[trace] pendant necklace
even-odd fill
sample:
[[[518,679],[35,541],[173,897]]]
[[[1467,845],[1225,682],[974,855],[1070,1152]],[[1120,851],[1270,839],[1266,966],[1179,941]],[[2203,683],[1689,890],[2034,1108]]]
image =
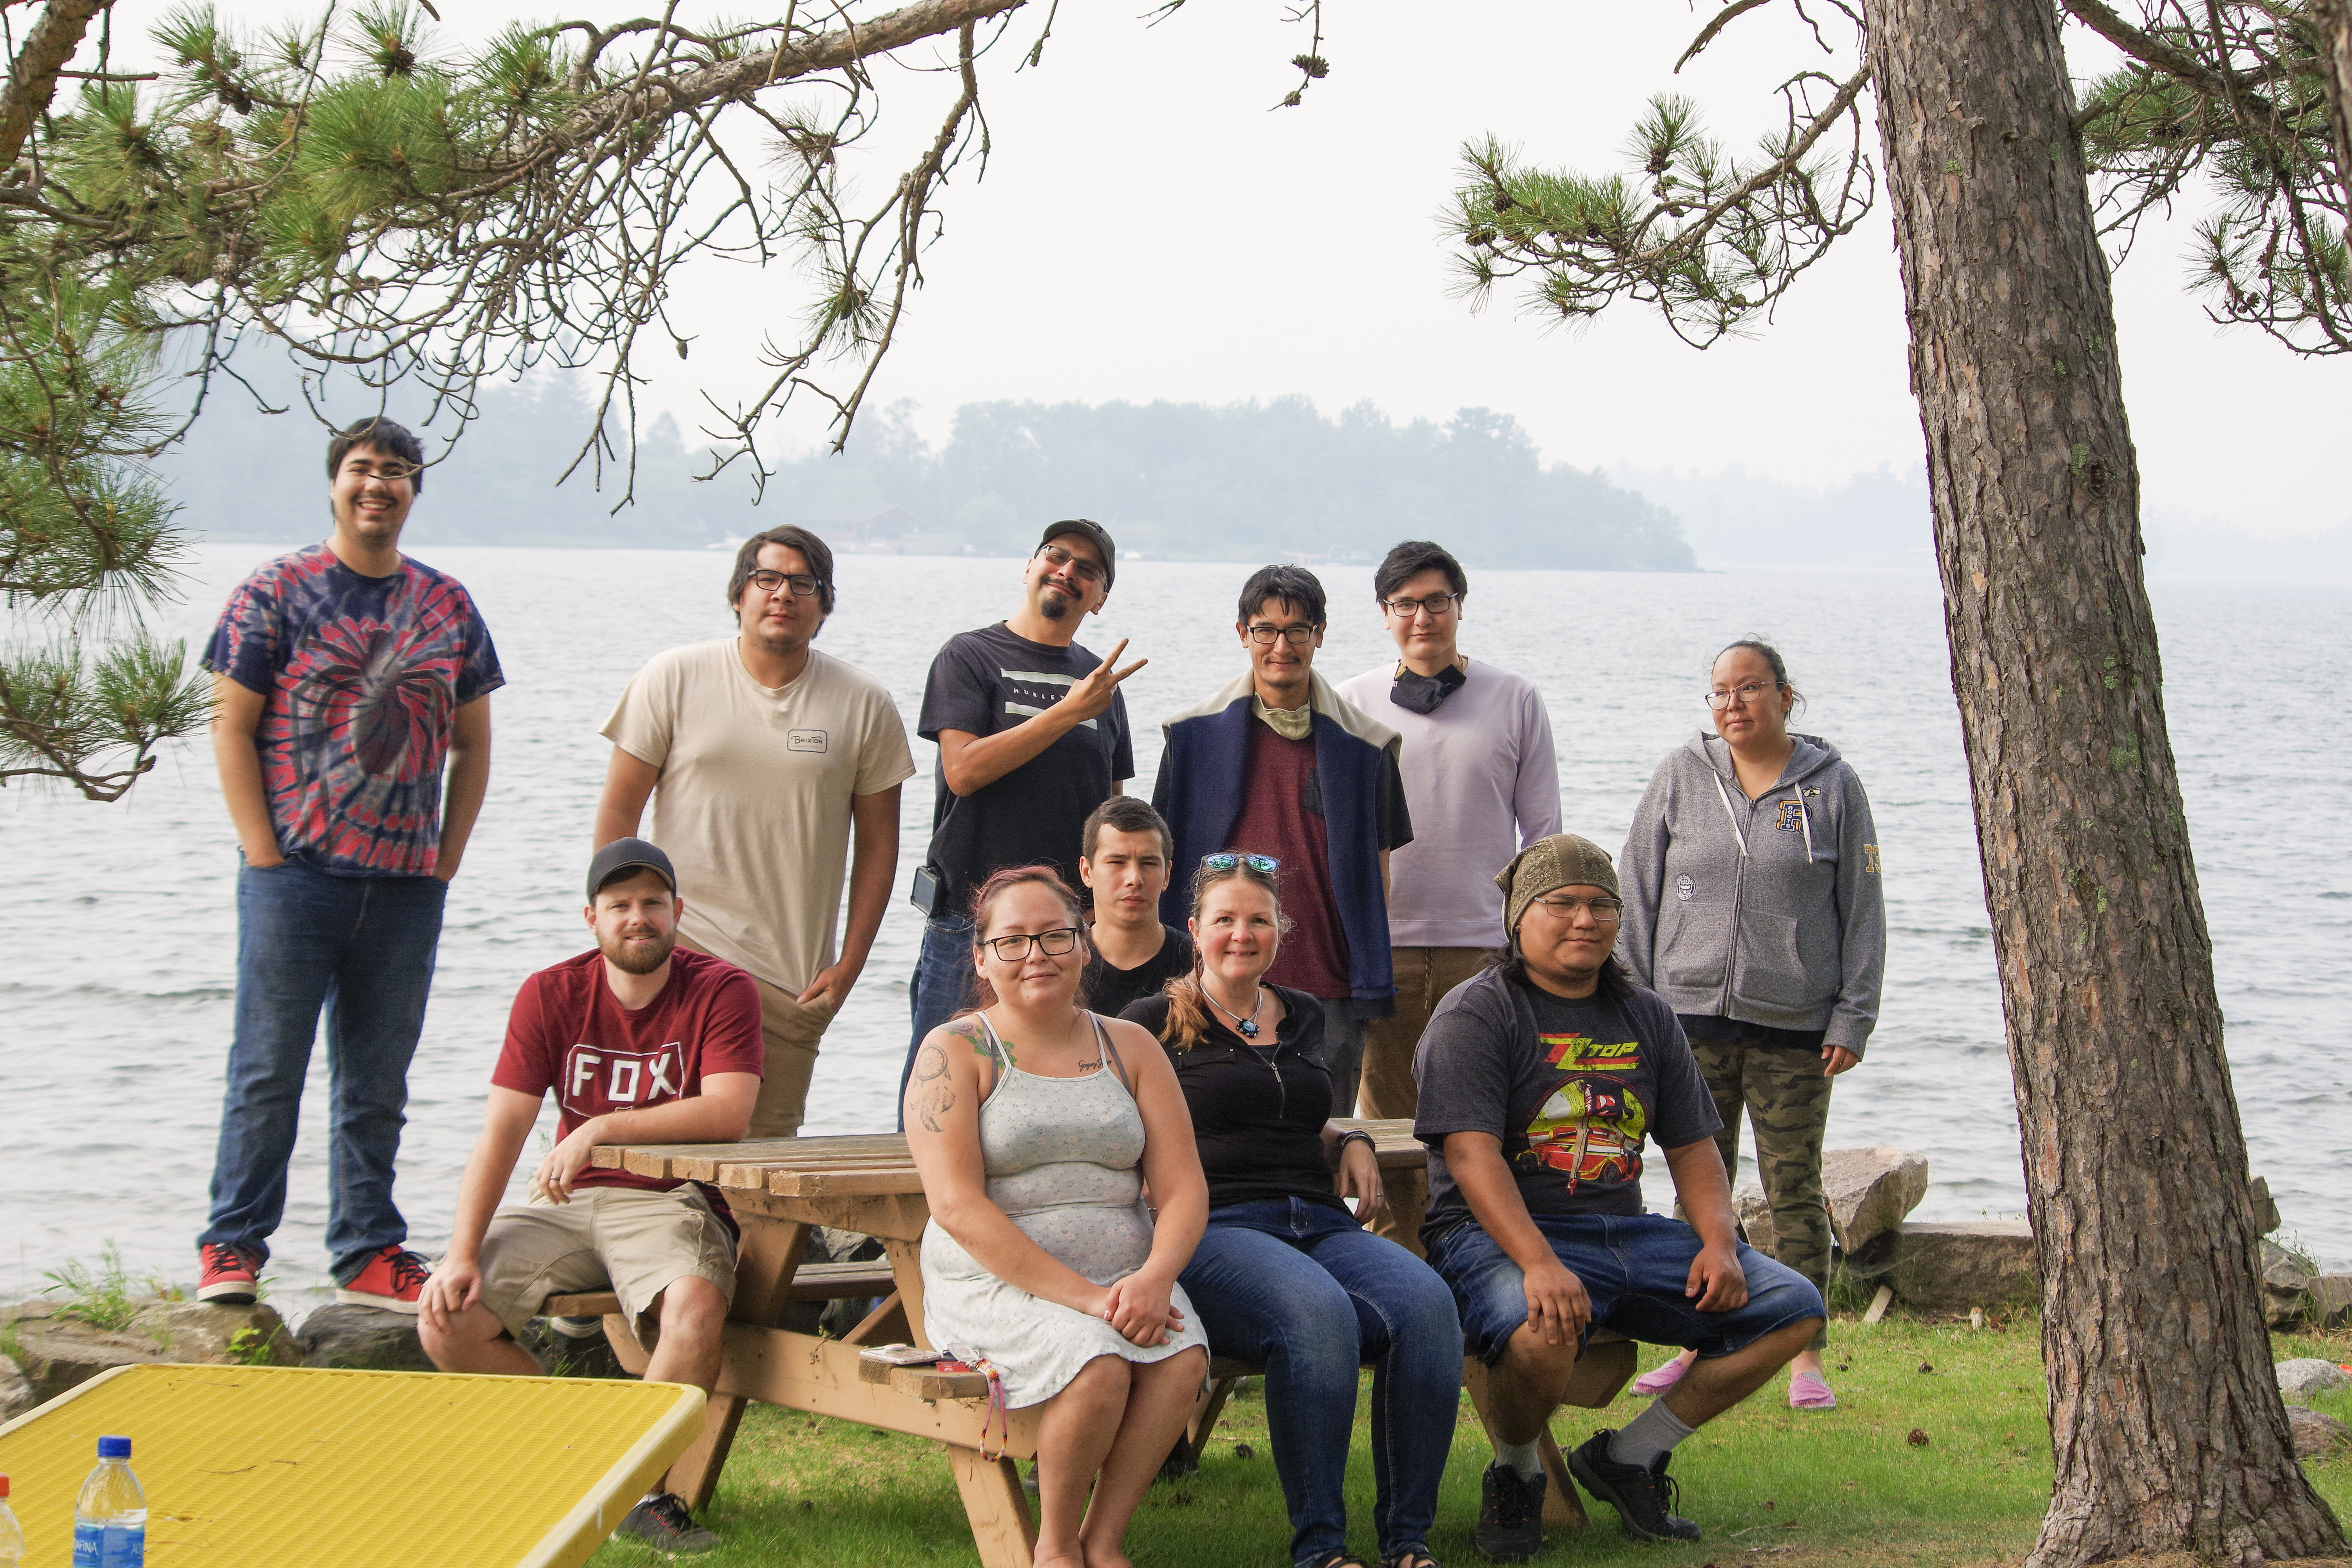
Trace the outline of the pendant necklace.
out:
[[[1256,988],[1255,999],[1251,1014],[1245,1018],[1224,1006],[1204,985],[1201,992],[1216,1009],[1233,1020],[1240,1035],[1254,1042],[1261,1030],[1256,1019],[1263,1007],[1265,991],[1262,985]]]

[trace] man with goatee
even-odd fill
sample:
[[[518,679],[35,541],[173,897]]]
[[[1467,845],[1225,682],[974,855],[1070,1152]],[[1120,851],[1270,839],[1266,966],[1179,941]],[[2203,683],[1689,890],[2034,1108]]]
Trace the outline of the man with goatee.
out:
[[[597,946],[525,979],[493,1072],[484,1129],[463,1174],[450,1247],[420,1299],[420,1342],[443,1372],[537,1376],[542,1369],[517,1338],[551,1294],[612,1290],[651,1352],[646,1379],[714,1388],[737,1249],[731,1218],[716,1189],[590,1164],[597,1144],[730,1142],[741,1139],[758,1097],[764,1055],[760,996],[751,975],[723,960],[676,945],[681,900],[670,859],[655,845],[632,837],[606,844],[591,861],[584,916]],[[618,1528],[670,1554],[709,1551],[718,1537],[693,1523],[682,1500],[657,1489],[637,1503]],[[549,1090],[558,1099],[558,1142],[536,1166],[526,1205],[498,1206]]]
[[[1049,524],[1025,570],[1023,603],[1003,622],[950,637],[931,664],[918,730],[939,745],[933,838],[912,894],[928,919],[911,994],[912,1026],[907,1066],[923,1038],[963,1005],[974,977],[969,899],[994,869],[1037,864],[1053,865],[1068,885],[1079,886],[1083,825],[1097,805],[1122,789],[1134,770],[1130,734],[1118,684],[1145,661],[1117,668],[1125,640],[1102,659],[1074,641],[1085,616],[1099,612],[1115,580],[1115,546],[1107,530],[1088,520],[1067,520]]]

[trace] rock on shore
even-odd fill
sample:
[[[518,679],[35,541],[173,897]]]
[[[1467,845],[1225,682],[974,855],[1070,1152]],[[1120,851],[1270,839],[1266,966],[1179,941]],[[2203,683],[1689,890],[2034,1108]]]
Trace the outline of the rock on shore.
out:
[[[30,1409],[37,1403],[32,1385],[16,1362],[7,1355],[0,1354],[0,1423],[4,1423]]]
[[[2040,1297],[2030,1227],[2022,1219],[1956,1223],[1905,1223],[1900,1228],[1900,1248],[1885,1280],[1906,1305],[1927,1310],[1966,1310],[1972,1308],[2028,1305]]]
[[[374,1307],[347,1303],[331,1303],[315,1309],[304,1318],[299,1335],[302,1364],[310,1367],[382,1371],[434,1371],[417,1338],[417,1317]]]
[[[1895,1230],[1925,1197],[1928,1184],[1928,1166],[1925,1157],[1893,1146],[1870,1147],[1825,1151],[1822,1163],[1824,1193],[1837,1245],[1850,1257],[1860,1252],[1879,1237]]]
[[[2283,1398],[2291,1403],[2306,1405],[2314,1394],[2352,1386],[2352,1377],[2333,1362],[2313,1358],[2289,1360],[2275,1366],[2275,1375]]]
[[[2290,1405],[2287,1411],[2295,1453],[2299,1458],[2324,1458],[2352,1450],[2352,1427],[2329,1415],[2305,1406]]]
[[[19,1349],[18,1363],[37,1404],[121,1365],[162,1363],[290,1364],[299,1360],[299,1349],[276,1311],[267,1305],[227,1307],[181,1300],[152,1300],[135,1303],[139,1310],[120,1329],[105,1330],[67,1315],[68,1303],[39,1300],[0,1308],[0,1321],[12,1329]],[[0,1377],[0,1402],[5,1402],[5,1378]]]

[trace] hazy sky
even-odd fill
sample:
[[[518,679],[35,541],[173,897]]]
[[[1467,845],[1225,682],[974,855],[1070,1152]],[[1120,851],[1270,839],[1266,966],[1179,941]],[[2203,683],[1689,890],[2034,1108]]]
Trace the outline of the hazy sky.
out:
[[[1324,49],[1333,69],[1298,109],[1267,111],[1297,78],[1286,61],[1308,43],[1282,0],[1197,0],[1152,26],[1143,0],[1063,0],[1040,69],[1011,68],[1045,19],[1045,0],[1034,0],[982,76],[994,153],[984,182],[964,174],[947,199],[948,234],[927,258],[929,281],[880,378],[879,398],[915,400],[924,426],[941,434],[956,405],[982,398],[1225,401],[1304,392],[1328,410],[1369,398],[1400,419],[1481,404],[1516,416],[1554,460],[1714,471],[1728,465],[1804,483],[1921,459],[1917,415],[1906,384],[1899,281],[1884,205],[1802,281],[1762,336],[1696,353],[1632,305],[1580,336],[1547,330],[1502,301],[1479,317],[1447,294],[1449,253],[1436,228],[1463,142],[1491,131],[1546,163],[1613,171],[1625,133],[1649,94],[1687,91],[1735,147],[1778,119],[1772,85],[1798,68],[1832,64],[1779,6],[1742,20],[1678,79],[1668,68],[1706,15],[1675,0],[1486,0],[1473,7],[1328,0]],[[2261,533],[2309,532],[2352,521],[2337,451],[2352,401],[2352,360],[2302,363],[2256,333],[2219,331],[2181,290],[2187,215],[2145,237],[2116,279],[2126,390],[2152,518],[2215,518]],[[768,323],[788,333],[804,300],[798,278],[715,262],[688,276],[675,318],[698,335],[691,362],[657,363],[657,395],[692,422],[697,379],[727,391],[755,385],[751,349]],[[889,124],[865,172],[878,190],[901,166],[893,155],[937,126],[938,81],[879,70]],[[548,10],[492,0],[441,5],[460,33]],[[269,16],[298,8],[278,0],[222,0],[224,15]],[[648,9],[632,1],[564,11],[604,20]],[[117,15],[128,23],[163,9],[140,0]]]

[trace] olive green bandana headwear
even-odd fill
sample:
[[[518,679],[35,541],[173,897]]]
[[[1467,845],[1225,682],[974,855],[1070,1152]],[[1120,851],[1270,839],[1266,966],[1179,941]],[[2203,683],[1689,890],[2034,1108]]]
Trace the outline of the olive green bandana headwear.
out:
[[[1260,698],[1253,695],[1253,715],[1265,722],[1277,733],[1291,741],[1304,741],[1312,733],[1313,706],[1311,700],[1293,709],[1276,709],[1269,706]]]
[[[1506,932],[1513,940],[1527,906],[1546,894],[1567,885],[1588,885],[1604,888],[1612,898],[1620,895],[1619,882],[1611,857],[1596,844],[1578,835],[1565,833],[1548,836],[1525,849],[1494,879],[1506,896]]]

